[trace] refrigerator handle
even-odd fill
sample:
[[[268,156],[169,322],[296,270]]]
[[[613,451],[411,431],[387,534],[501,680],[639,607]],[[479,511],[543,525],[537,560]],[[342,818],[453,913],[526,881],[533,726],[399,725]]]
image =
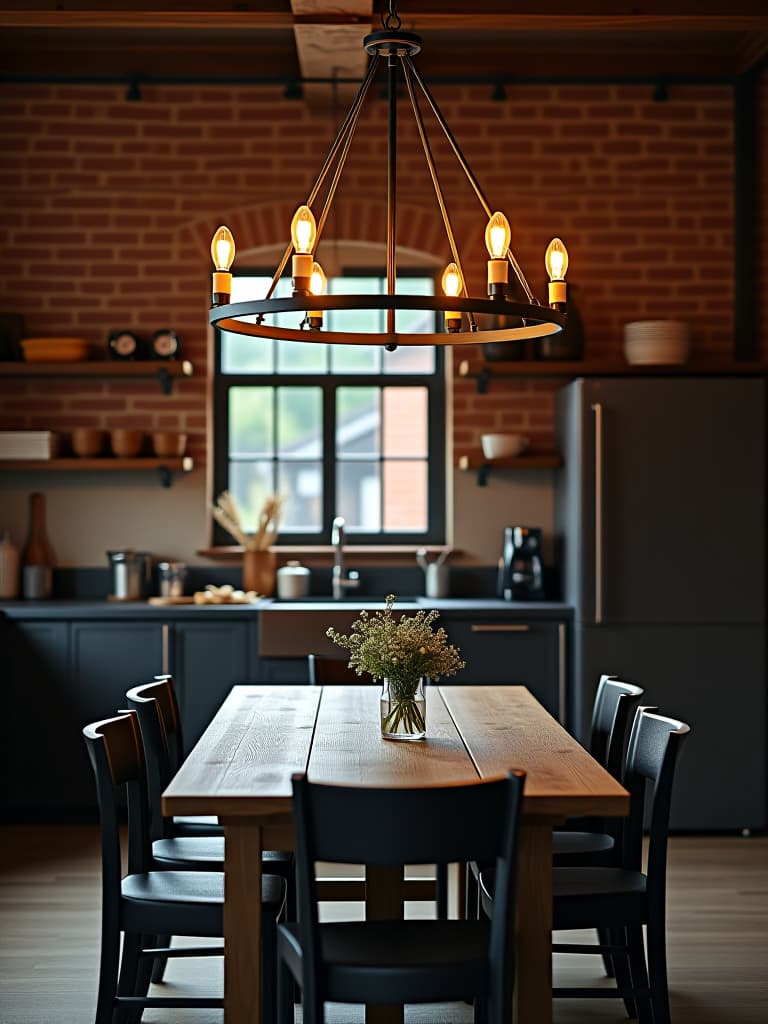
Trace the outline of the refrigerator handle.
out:
[[[591,406],[594,416],[595,431],[594,438],[594,468],[595,474],[594,485],[594,624],[601,624],[603,620],[603,464],[603,409],[601,403],[595,403]]]

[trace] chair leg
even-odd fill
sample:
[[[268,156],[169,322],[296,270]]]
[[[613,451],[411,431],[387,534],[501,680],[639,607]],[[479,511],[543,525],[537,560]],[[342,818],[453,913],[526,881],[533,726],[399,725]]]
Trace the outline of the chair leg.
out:
[[[120,935],[118,929],[104,922],[102,926],[99,977],[95,1024],[112,1024],[113,1019],[114,1001],[117,992],[120,949]]]
[[[651,1000],[653,1008],[653,1014],[654,1024],[670,1024],[670,1013],[666,956],[666,934],[665,923],[662,915],[661,920],[653,924],[649,922],[647,931],[648,943],[648,969],[650,977]]]
[[[479,920],[481,915],[479,885],[469,862],[465,866],[465,920]]]
[[[167,966],[168,957],[164,956],[158,956],[154,958],[151,974],[151,983],[158,984],[163,982],[165,970]],[[170,947],[173,936],[164,934],[157,937],[157,947]]]
[[[277,1018],[277,961],[276,938],[276,920],[274,916],[262,915],[262,946],[261,961],[262,983],[262,1021],[266,1024],[276,1024]]]
[[[627,927],[627,934],[633,987],[636,993],[640,990],[648,991],[649,987],[648,975],[646,964],[642,927],[637,925]],[[636,995],[637,1014],[640,1024],[656,1024],[656,1018],[655,1011],[652,1011],[651,1000],[648,996]]]
[[[603,952],[602,957],[606,976],[610,978],[615,978],[615,972],[613,962],[611,955]],[[597,930],[599,943],[603,945],[611,944],[607,928],[599,927]]]
[[[281,960],[277,966],[277,1018],[278,1024],[294,1024],[294,991],[295,983],[292,974]]]
[[[611,954],[610,958],[612,962],[617,986],[622,989],[629,990],[633,989],[633,980],[630,965],[629,951],[626,930],[622,927],[616,927],[606,929],[610,945],[623,947],[622,951]],[[634,1018],[637,1014],[635,1003],[631,997],[623,997],[625,1007],[628,1018]]]
[[[119,976],[117,987],[117,994],[121,996],[133,996],[142,993],[137,993],[137,986],[139,982],[139,956],[142,946],[142,936],[136,933],[126,932],[123,937],[123,945]],[[115,1015],[116,1020],[122,1024],[131,1024],[140,1020],[141,1014],[141,1009],[123,1007]]]
[[[436,867],[436,915],[439,920],[446,920],[448,917],[448,864],[438,864]]]

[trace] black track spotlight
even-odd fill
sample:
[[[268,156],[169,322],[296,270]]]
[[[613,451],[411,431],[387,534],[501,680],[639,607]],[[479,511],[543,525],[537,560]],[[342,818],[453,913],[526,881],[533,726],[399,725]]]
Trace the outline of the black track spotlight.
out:
[[[657,103],[666,102],[669,98],[665,82],[660,80],[655,86],[652,93],[652,100]]]
[[[494,86],[491,97],[492,101],[499,102],[504,102],[507,98],[507,94],[503,81],[497,81]]]
[[[129,102],[138,102],[143,99],[138,78],[134,75],[130,80],[125,95],[125,100]]]

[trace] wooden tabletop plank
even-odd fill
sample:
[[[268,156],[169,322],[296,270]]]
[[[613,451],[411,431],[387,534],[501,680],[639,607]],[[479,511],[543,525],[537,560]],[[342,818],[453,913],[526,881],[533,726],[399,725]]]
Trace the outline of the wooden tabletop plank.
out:
[[[535,699],[526,688],[517,686],[480,686],[468,687],[448,685],[440,688],[440,692],[481,777],[497,776],[515,767],[527,772],[523,814],[548,816],[594,814],[620,815],[628,813],[628,794],[619,784]]]
[[[234,814],[238,816],[291,814],[291,775],[298,771],[306,771],[321,692],[320,688],[304,686],[238,686],[233,688],[211,723],[170,784],[163,797],[164,812],[170,814]]]
[[[438,785],[477,780],[477,773],[436,686],[426,689],[426,712],[427,738],[422,741],[385,740],[381,737],[379,710],[380,686],[339,686],[324,686],[309,767],[309,778],[315,781],[352,785],[387,786],[434,784]]]

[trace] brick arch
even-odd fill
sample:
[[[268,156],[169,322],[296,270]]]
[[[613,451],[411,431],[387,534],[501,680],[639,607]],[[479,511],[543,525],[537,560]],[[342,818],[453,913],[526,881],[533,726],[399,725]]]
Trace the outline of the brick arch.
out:
[[[188,243],[209,261],[210,239],[219,223],[227,224],[232,232],[240,254],[259,248],[288,244],[291,220],[297,203],[280,199],[222,209],[217,224],[201,220],[185,226],[182,231],[188,234]],[[383,197],[380,202],[372,202],[370,197],[349,194],[335,199],[330,222],[326,224],[325,237],[381,245],[386,244],[386,203]],[[449,247],[439,212],[431,205],[398,203],[397,246],[429,256],[439,264],[450,260]],[[477,225],[464,215],[451,220],[460,248],[462,238],[475,230]]]

